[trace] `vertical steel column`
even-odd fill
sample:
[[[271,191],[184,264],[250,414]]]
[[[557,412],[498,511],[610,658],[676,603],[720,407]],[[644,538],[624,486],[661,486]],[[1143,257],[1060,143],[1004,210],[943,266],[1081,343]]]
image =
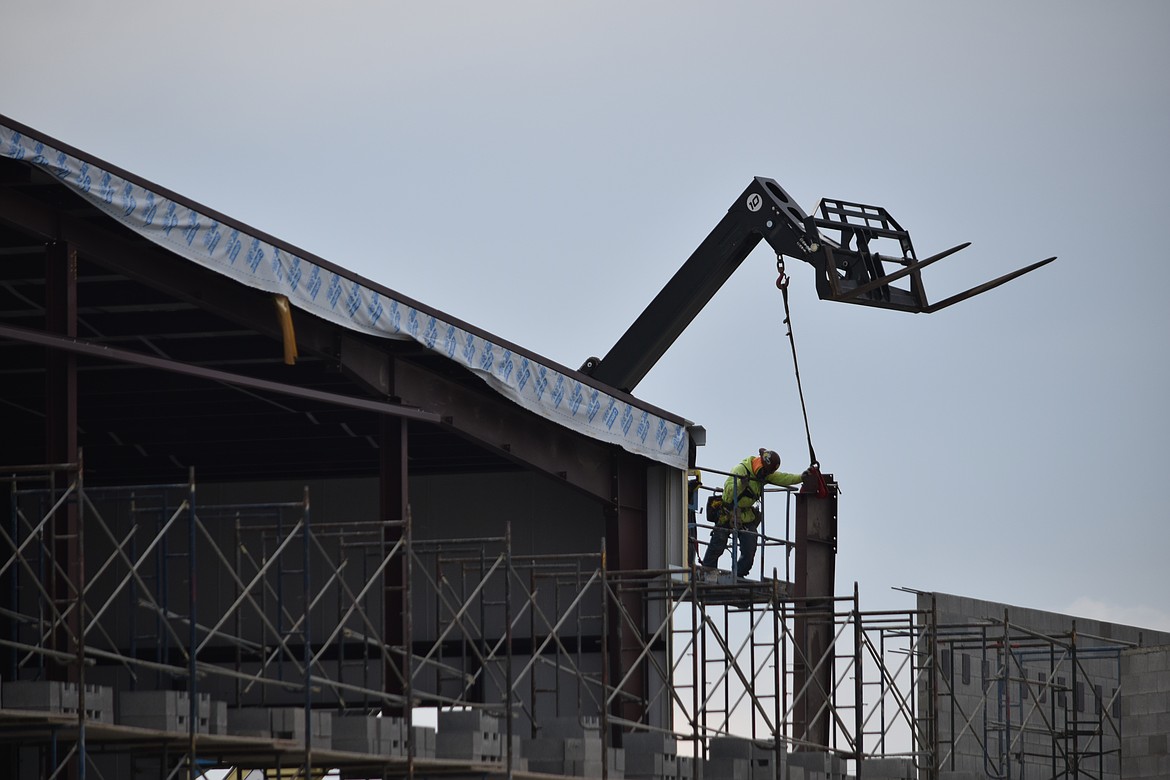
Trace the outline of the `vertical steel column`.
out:
[[[854,740],[856,767],[856,777],[861,778],[863,774],[864,740],[864,720],[863,703],[864,689],[863,666],[863,651],[864,635],[861,615],[858,582],[854,581],[853,589],[854,653]],[[884,714],[879,732],[879,742],[885,739]],[[881,633],[881,645],[884,649],[884,629],[878,629]],[[879,672],[879,685],[883,676]],[[885,698],[883,694],[880,701],[884,702]],[[884,653],[879,653],[879,657],[884,657]]]
[[[806,483],[796,498],[796,579],[794,586],[796,601],[795,635],[797,651],[794,661],[794,687],[797,698],[793,707],[795,736],[814,746],[807,749],[826,749],[830,748],[831,696],[833,681],[833,622],[835,575],[835,557],[837,545],[837,484],[830,473],[822,476],[827,490],[821,495],[816,484]]]
[[[1076,778],[1080,777],[1081,747],[1080,730],[1081,731],[1077,697],[1078,675],[1079,664],[1077,654],[1077,625],[1074,619],[1071,625],[1069,644],[1070,672],[1070,696],[1065,699],[1068,704],[1065,715],[1066,733],[1071,733],[1071,749],[1065,750],[1068,762],[1066,771],[1071,771],[1070,776]],[[1071,728],[1067,728],[1068,720],[1071,712],[1073,721]]]
[[[930,712],[928,721],[927,744],[929,760],[929,768],[925,780],[937,780],[939,773],[942,769],[938,761],[941,741],[939,700],[942,672],[939,667],[941,652],[938,640],[937,597],[932,591],[927,642],[931,670],[928,691]],[[954,751],[950,750],[952,765],[954,760]],[[953,681],[953,672],[948,677]],[[951,718],[953,724],[953,712]]]
[[[13,562],[18,561],[22,555],[19,551],[19,529],[17,493],[18,485],[16,476],[14,473],[7,482],[8,487],[9,533],[13,548]],[[19,638],[19,622],[14,618],[7,618],[8,639],[11,644],[5,651],[4,678],[15,680],[17,675],[18,655],[16,644]],[[11,565],[8,576],[7,589],[10,608],[15,612],[20,610],[19,591],[19,565]]]
[[[310,609],[313,599],[311,586],[310,557],[311,540],[309,488],[306,484],[303,491],[303,547],[302,554],[304,614],[303,619],[303,643],[302,652],[304,667],[305,771],[305,777],[313,777],[312,764],[312,744],[313,740],[312,717],[312,663]]]
[[[1012,744],[1011,692],[1009,655],[1011,651],[1009,612],[1005,607],[1003,614],[1003,634],[1000,642],[1001,648],[997,655],[997,663],[1002,661],[1002,671],[996,670],[998,689],[1000,693],[999,704],[1003,713],[1002,744],[1001,748],[1005,780],[1012,780],[1012,756],[1010,748]]]
[[[380,420],[380,461],[379,488],[380,516],[384,526],[385,548],[390,549],[406,536],[404,523],[407,513],[407,420],[385,415]],[[405,621],[409,597],[406,564],[412,554],[408,545],[403,553],[389,562],[384,572],[384,619],[385,643],[393,648],[400,648],[408,659],[412,648],[403,645],[406,640]],[[389,663],[384,671],[384,690],[390,694],[404,694],[409,680],[409,660],[396,669]],[[384,714],[405,715],[402,711],[390,708]],[[408,744],[412,735],[406,734]]]
[[[196,780],[200,774],[197,767],[196,741],[197,705],[198,688],[197,681],[197,656],[198,641],[197,626],[198,622],[197,605],[197,568],[196,561],[197,521],[195,496],[196,486],[193,466],[189,470],[188,497],[188,556],[189,607],[188,692],[189,697],[188,728],[188,776],[190,780]]]
[[[695,568],[691,566],[690,595],[691,614],[692,698],[692,708],[690,716],[693,764],[692,775],[699,771],[700,763],[706,756],[706,740],[702,730],[706,723],[705,709],[702,714],[699,710],[706,695],[705,672],[701,660],[705,651],[705,628],[699,606],[702,586]]]
[[[507,521],[505,527],[504,605],[505,619],[505,694],[507,699],[505,708],[506,726],[506,746],[507,780],[513,780],[513,698],[513,636],[511,599],[512,559],[512,539],[511,522]]]
[[[599,724],[602,743],[602,779],[608,780],[608,756],[610,745],[614,743],[610,732],[609,709],[606,705],[611,677],[610,670],[611,663],[609,622],[611,614],[617,612],[609,608],[608,549],[607,537],[601,538],[600,565],[601,615],[601,686]],[[615,671],[619,680],[621,670],[619,666]],[[581,642],[579,636],[577,644],[580,649]]]
[[[605,537],[609,568],[616,573],[645,570],[647,566],[647,525],[646,496],[647,490],[645,464],[641,459],[619,450],[615,453],[612,476],[613,488],[613,505],[607,512]],[[628,642],[623,641],[623,634],[631,629],[621,618],[622,608],[629,615],[645,616],[644,592],[619,587],[614,598],[620,599],[621,608],[614,602],[609,616],[614,629],[609,634],[610,649],[609,658],[611,679],[627,681],[615,698],[612,715],[632,721],[643,721],[647,715],[647,661],[639,661],[642,636]],[[641,625],[640,633],[646,633]]]
[[[76,471],[77,493],[76,497],[77,527],[76,541],[78,553],[76,562],[77,614],[77,636],[76,640],[78,711],[78,780],[85,780],[87,764],[86,734],[85,665],[85,595],[84,524],[84,472],[81,452],[79,450]]]
[[[62,350],[46,349],[45,463],[72,464],[78,461],[77,370],[75,354]],[[77,541],[77,502],[69,501],[58,510],[50,526],[51,539],[49,547],[56,571],[46,583],[58,615],[70,615],[51,633],[50,648],[64,654],[70,653],[71,635],[80,640],[78,633],[79,613],[68,609],[72,591],[78,582],[79,548]],[[55,241],[47,247],[45,262],[45,329],[47,333],[71,338],[77,336],[77,250],[65,242]],[[78,670],[58,660],[50,662],[50,678],[76,682]],[[61,659],[62,655],[51,655],[50,658]]]

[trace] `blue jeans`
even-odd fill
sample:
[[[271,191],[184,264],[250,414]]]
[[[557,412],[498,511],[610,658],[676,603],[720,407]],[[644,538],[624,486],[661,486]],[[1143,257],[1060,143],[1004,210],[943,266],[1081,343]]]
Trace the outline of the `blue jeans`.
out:
[[[753,566],[758,541],[757,530],[760,522],[757,520],[741,526],[737,532],[738,558],[735,562],[736,574],[740,577],[747,577]],[[720,557],[726,548],[730,537],[731,529],[729,525],[719,524],[712,530],[709,542],[702,560],[702,566],[709,568],[716,568]]]

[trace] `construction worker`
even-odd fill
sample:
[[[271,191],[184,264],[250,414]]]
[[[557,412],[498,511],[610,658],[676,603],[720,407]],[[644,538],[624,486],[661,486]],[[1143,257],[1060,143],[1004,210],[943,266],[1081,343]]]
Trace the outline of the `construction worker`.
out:
[[[779,472],[780,458],[775,451],[760,448],[758,455],[748,457],[732,468],[724,487],[716,517],[710,517],[715,511],[710,502],[709,520],[715,523],[702,563],[704,568],[715,569],[728,541],[733,523],[738,519],[739,529],[737,533],[738,546],[737,577],[747,577],[753,565],[758,540],[757,531],[762,518],[762,509],[756,505],[762,497],[764,483],[780,486],[792,486],[802,482],[802,475]]]

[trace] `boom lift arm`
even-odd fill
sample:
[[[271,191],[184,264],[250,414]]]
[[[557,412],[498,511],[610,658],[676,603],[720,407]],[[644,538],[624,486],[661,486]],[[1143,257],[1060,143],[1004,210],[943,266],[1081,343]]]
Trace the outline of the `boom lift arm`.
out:
[[[1053,261],[1053,256],[933,304],[927,300],[920,273],[923,268],[970,245],[965,243],[918,261],[908,233],[883,208],[838,200],[822,199],[811,217],[772,179],[757,176],[695,251],[602,360],[591,356],[580,370],[607,384],[629,392],[635,387],[762,239],[778,254],[811,263],[816,272],[816,287],[819,298],[918,313],[931,313],[991,289]],[[897,247],[896,254],[880,254],[870,248],[876,242]],[[895,287],[892,283],[908,277],[908,288]]]

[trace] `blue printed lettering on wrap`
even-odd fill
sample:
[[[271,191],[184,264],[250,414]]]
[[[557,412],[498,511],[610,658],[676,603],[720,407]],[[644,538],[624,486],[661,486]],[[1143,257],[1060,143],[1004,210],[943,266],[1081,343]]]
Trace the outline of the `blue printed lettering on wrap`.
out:
[[[345,311],[351,319],[359,309],[361,305],[361,286],[355,282],[351,287],[345,303]]]
[[[617,421],[619,414],[617,407],[617,400],[611,399],[603,417],[602,422],[608,430],[612,430],[613,424]]]
[[[289,256],[287,278],[290,289],[294,292],[298,289],[299,284],[302,277],[301,259],[296,256]]]
[[[598,390],[594,389],[590,395],[587,406],[587,418],[588,422],[592,423],[597,414],[600,410],[601,406],[599,399],[600,392]]]
[[[24,149],[21,143],[22,134],[18,132],[14,131],[10,137],[10,146],[8,156],[16,160],[22,160],[24,156]]]
[[[112,186],[113,176],[108,172],[103,172],[99,187],[99,196],[102,202],[111,206],[114,196],[114,187]]]
[[[623,435],[628,436],[630,428],[632,427],[633,421],[633,417],[632,408],[629,404],[625,404],[621,416],[621,427]]]
[[[480,369],[486,372],[494,372],[494,363],[493,346],[492,342],[485,340],[480,360]]]
[[[558,372],[557,377],[552,390],[551,395],[555,410],[559,408],[564,399],[565,389],[564,390],[565,380],[564,375]]]
[[[228,236],[226,248],[226,255],[230,266],[234,265],[243,246],[240,237],[239,230],[233,230]]]
[[[78,188],[88,194],[92,185],[92,178],[89,173],[90,167],[88,163],[82,163],[78,171],[76,178]]]
[[[197,212],[193,210],[189,210],[188,217],[188,225],[184,232],[184,238],[187,245],[191,246],[198,232],[200,225]]]
[[[655,433],[656,444],[660,450],[663,446],[669,434],[669,430],[667,422],[659,417],[657,429]]]
[[[449,324],[444,341],[445,346],[445,350],[448,358],[453,359],[457,350],[458,346],[456,335],[456,328]]]
[[[145,208],[143,216],[143,223],[146,227],[152,225],[157,212],[158,204],[154,193],[148,191],[146,194]]]
[[[63,152],[59,152],[56,156],[54,164],[50,165],[51,170],[58,178],[67,179],[70,173],[68,165],[69,161],[68,155]]]
[[[673,448],[676,454],[681,454],[685,446],[687,438],[685,428],[681,425],[676,425],[675,432],[672,442]]]
[[[573,388],[569,400],[569,407],[573,416],[575,416],[584,402],[583,390],[580,382],[574,381]]]
[[[275,281],[279,283],[283,280],[284,269],[284,265],[281,252],[279,248],[273,247],[273,255],[270,264],[272,275]]]
[[[263,260],[265,252],[262,243],[257,239],[253,239],[246,256],[246,263],[250,270],[255,273],[257,268]]]
[[[320,268],[316,265],[312,264],[309,279],[306,288],[309,299],[315,301],[320,291],[322,284]]]
[[[530,362],[527,358],[523,358],[520,362],[519,369],[517,373],[517,389],[522,392],[527,384],[531,376]]]
[[[203,237],[203,245],[206,251],[209,256],[214,254],[216,248],[222,237],[222,233],[218,222],[213,221],[209,226]]]
[[[427,327],[424,333],[423,342],[428,349],[434,349],[438,339],[438,330],[436,320],[433,316],[429,316]]]
[[[135,211],[137,203],[133,193],[134,189],[133,185],[127,182],[124,186],[122,194],[123,207],[122,217],[129,217]]]
[[[533,389],[536,400],[541,400],[548,386],[548,375],[549,371],[545,366],[540,366],[537,370],[536,377]]]
[[[393,332],[397,333],[401,332],[400,324],[401,320],[401,313],[399,303],[397,300],[392,300],[390,308],[390,320]]]
[[[367,309],[367,313],[370,319],[372,325],[376,325],[384,313],[383,306],[378,292],[372,292],[372,297]]]
[[[327,299],[332,310],[336,310],[337,305],[340,299],[342,288],[341,277],[335,273],[331,273],[330,283],[327,292]]]
[[[499,365],[498,376],[507,384],[515,367],[512,358],[512,354],[511,350],[505,350]]]
[[[476,337],[469,333],[465,335],[465,340],[462,354],[463,362],[469,367],[474,367],[476,351]]]
[[[413,337],[417,339],[418,329],[419,327],[417,310],[410,308],[408,318],[407,332]]]
[[[647,412],[643,411],[638,423],[636,434],[640,442],[644,444],[645,443],[650,431],[650,419],[651,415]]]
[[[166,210],[164,214],[163,223],[163,231],[165,235],[169,237],[171,231],[178,225],[177,210],[177,206],[173,201],[168,201]]]

